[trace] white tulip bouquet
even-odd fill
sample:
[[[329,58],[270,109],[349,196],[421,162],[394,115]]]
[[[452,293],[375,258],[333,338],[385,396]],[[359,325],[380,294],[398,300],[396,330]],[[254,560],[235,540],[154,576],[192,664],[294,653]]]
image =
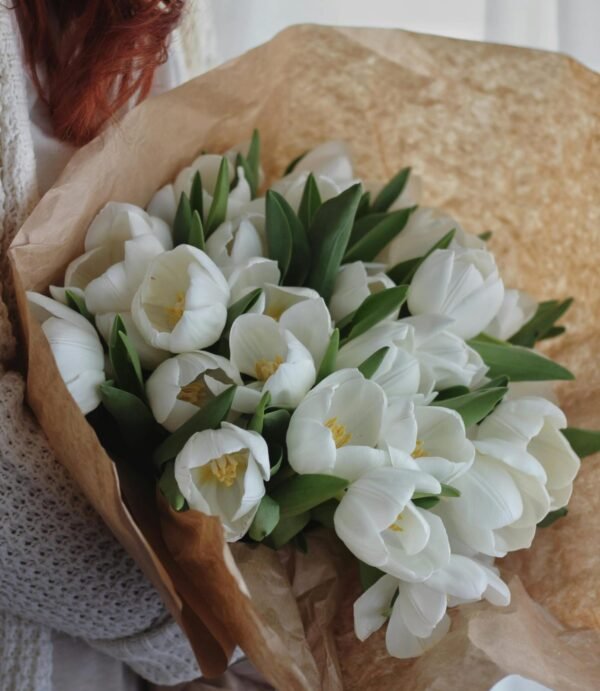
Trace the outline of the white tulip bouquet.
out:
[[[564,516],[582,456],[599,449],[598,432],[569,428],[562,410],[540,394],[540,381],[572,379],[569,371],[533,350],[537,341],[558,336],[565,330],[556,324],[571,300],[536,303],[529,295],[505,287],[493,256],[486,248],[487,234],[471,235],[444,212],[419,206],[420,180],[406,167],[383,186],[357,179],[345,145],[329,141],[295,160],[263,196],[257,132],[247,147],[219,155],[203,154],[153,197],[146,210],[125,203],[108,203],[88,228],[84,254],[68,265],[63,287],[51,287],[52,298],[29,292],[30,305],[43,327],[68,390],[116,456],[153,460],[142,464],[175,511],[197,511],[220,518],[226,540],[261,542],[276,550],[290,543],[305,551],[305,534],[319,524],[334,532],[356,559],[364,591],[354,604],[355,633],[362,641],[385,624],[387,652],[399,658],[417,657],[449,631],[448,607],[483,599],[506,606],[511,595],[493,560],[531,545],[537,528]]]

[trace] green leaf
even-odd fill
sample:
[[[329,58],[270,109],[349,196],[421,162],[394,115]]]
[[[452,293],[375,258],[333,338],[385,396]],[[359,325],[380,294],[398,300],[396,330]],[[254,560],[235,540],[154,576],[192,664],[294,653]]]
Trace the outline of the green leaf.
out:
[[[271,443],[285,444],[285,439],[291,415],[288,410],[280,408],[266,412],[263,419],[263,425],[262,436]]]
[[[309,150],[307,150],[302,153],[290,161],[290,162],[286,167],[283,173],[283,177],[289,175],[295,168],[300,161],[305,157]]]
[[[568,509],[565,507],[549,512],[543,520],[538,523],[538,527],[544,528],[548,527],[561,518],[565,517],[568,513]]]
[[[381,577],[385,575],[384,572],[372,566],[359,561],[359,577],[363,592],[367,590],[378,581]]]
[[[400,195],[404,189],[408,181],[411,171],[411,167],[407,167],[400,170],[382,189],[376,197],[372,205],[372,211],[377,212],[383,212],[388,210],[389,208]]]
[[[562,366],[528,348],[517,346],[504,342],[493,342],[489,339],[478,336],[467,343],[479,353],[485,363],[489,367],[488,376],[493,377],[504,375],[508,376],[512,382],[527,381],[569,380],[575,379],[572,373]]]
[[[253,415],[249,422],[247,429],[261,434],[263,429],[265,410],[271,402],[271,395],[268,391],[263,394]]]
[[[313,221],[315,215],[322,202],[319,190],[315,180],[314,176],[311,172],[306,181],[298,212],[298,216],[304,228],[308,231]]]
[[[273,444],[269,447],[270,469],[270,478],[272,478],[278,473],[281,468],[283,464],[284,457],[283,452],[283,448],[279,445]],[[278,459],[273,463],[274,458]]]
[[[542,340],[555,327],[555,323],[563,316],[573,303],[573,298],[569,298],[561,302],[556,300],[543,302],[538,305],[536,312],[532,318],[515,334],[509,340],[511,344],[529,347],[533,347],[537,340]],[[558,335],[563,332],[555,332],[551,336]]]
[[[155,451],[153,457],[154,464],[159,467],[166,462],[176,457],[192,435],[198,432],[208,429],[216,429],[229,413],[237,386],[231,386],[226,390],[203,407],[166,439]]]
[[[202,221],[198,210],[193,210],[192,219],[187,240],[187,244],[195,247],[203,251],[205,250],[205,241]]]
[[[369,213],[359,217],[358,212],[356,218],[352,231],[349,243],[350,248],[363,238],[377,225],[387,218],[389,214],[384,212],[376,213]]]
[[[387,274],[396,284],[404,283],[409,284],[417,270],[426,258],[430,256],[435,250],[442,249],[447,249],[455,235],[456,231],[454,228],[441,238],[438,242],[434,244],[426,254],[420,257],[401,262],[388,271]]]
[[[175,478],[173,462],[169,462],[165,466],[159,481],[158,482],[158,487],[171,507],[176,511],[181,511],[186,507],[186,502],[180,491]]]
[[[281,275],[281,283],[285,279],[291,260],[293,243],[292,232],[288,222],[287,216],[281,203],[282,196],[271,190],[266,193],[266,216],[265,227],[269,250],[269,258],[277,261]]]
[[[485,384],[479,387],[479,389],[487,389],[501,387],[507,387],[509,383],[510,379],[507,375],[500,375],[495,377]]]
[[[569,427],[561,431],[571,446],[574,452],[581,458],[600,452],[600,431]]]
[[[279,522],[273,531],[266,540],[267,544],[275,549],[279,549],[289,542],[305,528],[310,521],[310,513],[306,512],[285,518],[281,518]]]
[[[334,371],[338,352],[339,351],[340,335],[339,329],[336,328],[332,333],[329,342],[318,371],[316,381],[317,383],[328,376]]]
[[[369,191],[365,191],[362,195],[359,204],[356,215],[357,220],[358,219],[369,214],[370,212],[370,198],[371,194]]]
[[[86,306],[84,297],[69,289],[65,289],[65,294],[67,305],[72,309],[80,314],[90,322],[95,327],[95,323],[94,316],[89,311]]]
[[[205,231],[205,237],[208,238],[212,233],[219,226],[226,220],[229,192],[229,170],[227,158],[223,157],[219,169],[212,202],[208,214]]]
[[[255,305],[262,292],[262,288],[256,288],[245,295],[228,308],[226,324],[222,335],[227,336],[234,322],[238,317],[247,312]]]
[[[173,241],[175,246],[187,243],[190,228],[192,221],[192,210],[189,198],[185,192],[181,192],[179,201],[173,225]]]
[[[128,337],[125,325],[120,315],[115,315],[109,341],[109,358],[118,388],[125,390],[143,399],[145,398],[145,390],[141,366],[138,355]]]
[[[310,513],[311,519],[319,523],[330,530],[334,530],[334,515],[339,503],[335,500],[332,499],[312,509]]]
[[[405,227],[414,207],[386,214],[384,218],[354,244],[350,246],[344,258],[344,263],[348,263],[356,261],[370,262],[375,260],[378,255]]]
[[[296,475],[277,487],[271,495],[280,505],[282,519],[309,511],[315,507],[335,497],[348,486],[349,482],[344,479],[328,475],[307,474],[303,475]]]
[[[246,180],[250,187],[252,199],[256,197],[258,189],[260,177],[260,139],[258,130],[254,129],[247,154],[248,155],[238,154],[236,158],[236,169],[242,167]]]
[[[326,302],[330,299],[338,272],[345,254],[361,194],[361,184],[356,184],[335,197],[322,204],[316,213],[309,232],[309,238],[312,248],[313,263],[308,278],[307,285],[318,291]]]
[[[128,446],[139,447],[146,447],[157,439],[157,424],[149,408],[140,398],[129,392],[115,387],[110,380],[101,384],[98,389],[102,403],[106,409],[115,420]]]
[[[450,387],[439,392],[435,400],[438,404],[442,401],[447,399],[454,398],[468,394],[471,392],[469,388],[465,386],[458,385],[456,386]]]
[[[292,208],[284,197],[273,191],[267,192],[277,201],[284,216],[291,239],[291,254],[289,263],[284,282],[288,285],[298,286],[303,284],[310,267],[311,256],[309,243],[306,229]]]
[[[481,389],[453,398],[444,399],[438,402],[437,400],[433,401],[431,405],[444,407],[457,411],[463,419],[466,428],[479,422],[489,415],[509,390],[505,387],[498,387],[491,389]]]
[[[271,534],[279,522],[280,516],[280,512],[279,505],[270,496],[264,495],[260,503],[257,512],[251,525],[249,531],[250,538],[260,543],[266,537]]]
[[[398,309],[399,309],[406,299],[408,289],[408,285],[399,285],[373,294],[366,298],[357,310],[351,323],[351,327],[348,339],[350,340],[364,333]]]
[[[246,157],[248,164],[258,180],[260,168],[260,154],[261,144],[259,131],[255,128],[253,131]]]
[[[196,211],[199,213],[201,220],[204,219],[203,198],[202,184],[200,172],[197,170],[193,178],[190,194],[190,204],[192,212]]]
[[[493,235],[492,231],[486,231],[478,235],[479,239],[480,239],[485,242],[489,241]]]
[[[560,326],[553,326],[551,328],[538,338],[538,341],[545,340],[557,337],[565,333],[566,331],[566,327]]]
[[[445,484],[441,483],[442,490],[439,496],[445,497],[449,497],[456,498],[461,496],[461,492],[457,489],[450,485]]]
[[[425,496],[427,497],[413,498],[412,500],[413,504],[423,509],[430,509],[437,505],[440,501],[440,496]]]
[[[359,365],[358,369],[366,379],[370,379],[377,371],[382,362],[389,351],[389,347],[382,347],[366,359]]]

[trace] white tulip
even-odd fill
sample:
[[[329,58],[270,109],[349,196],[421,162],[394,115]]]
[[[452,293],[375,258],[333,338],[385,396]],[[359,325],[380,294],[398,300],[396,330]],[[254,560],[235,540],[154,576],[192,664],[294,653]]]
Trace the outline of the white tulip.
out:
[[[488,251],[457,248],[453,250],[435,250],[418,268],[409,287],[407,301],[410,312],[414,315],[440,315],[450,318],[454,321],[447,327],[449,331],[465,339],[472,338],[483,331],[497,314],[502,304],[504,293],[504,287],[493,257]]]
[[[475,448],[472,442],[467,439],[464,423],[461,417],[456,411],[439,406],[416,406],[410,401],[400,401],[391,404],[388,410],[382,436],[394,449],[410,456],[417,463],[409,465],[431,475],[443,483],[450,484],[468,470],[472,464],[475,456]]]
[[[151,263],[141,285],[133,298],[132,317],[143,338],[153,347],[176,353],[205,348],[215,343],[220,336],[225,325],[230,291],[226,280],[214,262],[203,252],[189,245],[181,245],[155,258]]]
[[[175,465],[175,479],[182,494],[191,508],[211,516],[217,516],[222,523],[226,541],[231,542],[239,540],[249,529],[265,491],[264,482],[270,478],[270,467],[268,449],[265,440],[257,433],[241,429],[223,421],[219,430],[206,430],[192,435],[176,458]]]
[[[194,177],[196,172],[200,173],[202,183],[203,209],[206,217],[212,203],[219,170],[223,156],[210,154],[203,154],[194,160],[192,164],[182,169],[173,182],[166,185],[155,193],[147,207],[149,213],[162,219],[172,227],[182,192],[190,194]],[[226,215],[228,219],[237,217],[251,198],[251,192],[250,187],[243,174],[243,169],[237,168],[238,183],[229,193]],[[233,180],[235,174],[234,165],[228,160],[229,181]]]
[[[531,546],[537,521],[549,503],[543,484],[539,479],[513,471],[502,461],[477,453],[469,471],[455,480],[453,486],[461,492],[460,496],[436,505],[432,510],[442,518],[452,544],[495,557],[505,556],[507,552]]]
[[[312,356],[305,346],[290,332],[273,319],[265,315],[247,313],[237,318],[232,326],[230,334],[230,344],[231,362],[240,372],[249,376],[256,380],[250,387],[263,392],[270,392],[272,405],[291,407],[296,407],[314,384],[316,376],[316,370]]]
[[[124,260],[126,243],[143,237],[150,238],[164,250],[172,249],[172,239],[170,230],[163,220],[151,216],[140,208],[130,204],[109,202],[98,214],[87,230],[85,241],[85,252],[70,263],[66,270],[64,284],[66,288],[77,288],[83,290],[91,281],[105,273],[111,266]],[[61,301],[64,301],[64,291],[60,291]]]
[[[537,309],[537,304],[533,298],[523,291],[512,289],[506,289],[501,307],[497,314],[490,324],[485,328],[485,333],[491,336],[505,341],[518,332],[534,315]]]
[[[241,216],[224,222],[206,239],[206,252],[221,269],[226,276],[236,267],[244,264],[255,257],[263,257],[267,255],[267,245],[265,231],[265,213],[250,210],[251,202]],[[262,202],[265,200],[254,200]]]
[[[485,375],[488,370],[480,355],[461,338],[447,330],[450,320],[432,315],[423,315],[402,320],[398,323],[411,325],[414,329],[414,355],[419,360],[421,367],[429,372],[434,382],[434,388],[438,391],[458,385],[470,387],[474,387],[483,382]]]
[[[371,379],[382,387],[389,399],[406,398],[425,404],[433,399],[433,379],[429,368],[422,367],[415,354],[414,328],[410,325],[402,322],[382,322],[347,343],[340,348],[336,361],[336,368],[354,368],[359,366],[368,358],[382,348],[387,347],[388,351]]]
[[[422,583],[411,583],[403,582],[389,575],[384,575],[359,597],[354,604],[354,627],[357,638],[363,641],[387,622],[386,639],[387,652],[392,656],[402,659],[417,657],[437,643],[450,629],[450,619],[446,612],[446,597]]]
[[[383,576],[359,597],[354,604],[354,624],[357,637],[363,641],[388,621],[386,636],[386,646],[389,653],[395,657],[404,658],[416,657],[439,641],[448,630],[450,622],[445,609],[460,603],[475,602],[483,598],[496,605],[506,606],[510,601],[510,591],[497,574],[497,570],[487,566],[475,559],[452,554],[447,565],[437,571],[423,583],[406,583],[388,575]]]
[[[315,175],[325,176],[339,183],[348,183],[353,182],[354,175],[351,157],[347,146],[344,142],[336,140],[330,140],[319,145],[306,153],[296,165],[291,175],[298,175],[311,172]]]
[[[290,466],[299,474],[330,474],[350,480],[356,479],[369,469],[381,466],[389,461],[385,449],[378,448],[386,407],[386,398],[382,389],[375,383],[366,379],[356,370],[342,370],[326,378],[306,396],[291,416],[286,441]]]
[[[48,341],[60,374],[69,392],[85,416],[101,403],[97,387],[105,381],[103,347],[93,326],[82,316],[59,302],[34,292],[26,292],[33,316],[39,322]]]
[[[252,291],[257,288],[264,288],[268,284],[277,284],[280,279],[280,272],[277,261],[260,257],[253,257],[245,262],[225,270],[230,288],[230,296],[229,305],[233,304]],[[264,306],[264,299],[260,298],[257,302],[252,311],[261,311]]]
[[[460,248],[481,249],[485,248],[485,242],[476,236],[466,232],[453,218],[434,208],[420,207],[411,214],[405,227],[384,250],[378,259],[392,266],[398,263],[423,256],[441,239],[452,230],[456,231],[453,239],[449,247],[451,249]],[[404,204],[411,207],[416,202]]]
[[[293,173],[289,178],[284,178],[273,185],[272,189],[281,193],[292,209],[296,212],[298,212],[308,177],[309,173]],[[351,185],[355,181],[350,181],[343,183],[335,180],[325,175],[317,174],[313,176],[318,190],[321,201],[325,202],[340,194]]]
[[[564,507],[570,499],[574,479],[580,469],[580,460],[560,430],[567,427],[567,421],[563,412],[555,405],[546,399],[538,397],[524,397],[503,401],[478,427],[475,444],[480,452],[501,460],[510,467],[543,481],[550,499],[549,511]]]
[[[224,389],[233,384],[242,387],[242,381],[239,373],[226,358],[203,351],[198,351],[178,355],[165,361],[151,374],[146,383],[146,391],[151,409],[156,420],[170,432],[175,431]],[[239,410],[240,401],[234,400],[233,408]],[[243,412],[253,412],[253,406]]]
[[[381,467],[367,472],[349,486],[334,515],[334,522],[336,533],[352,553],[362,561],[400,579],[412,582],[424,581],[436,571],[449,563],[450,549],[445,529],[441,519],[430,511],[419,508],[412,503],[411,498],[416,491],[437,495],[441,490],[439,482],[426,473],[391,467]]]
[[[491,687],[489,691],[554,691],[551,688],[530,679],[517,674],[511,674],[503,678]]]
[[[360,307],[364,300],[371,295],[395,286],[394,282],[381,270],[381,265],[370,265],[358,261],[342,266],[336,278],[332,296],[329,305],[334,320],[340,321]],[[389,315],[388,319],[392,320],[397,318],[399,310]]]

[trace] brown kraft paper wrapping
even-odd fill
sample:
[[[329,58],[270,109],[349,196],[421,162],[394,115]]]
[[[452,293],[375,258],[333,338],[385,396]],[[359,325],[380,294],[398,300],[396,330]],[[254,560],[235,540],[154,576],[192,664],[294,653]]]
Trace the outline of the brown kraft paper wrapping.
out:
[[[326,139],[339,138],[350,143],[358,176],[383,181],[405,164],[424,177],[424,204],[444,207],[473,232],[493,231],[492,243],[507,285],[527,290],[539,300],[572,295],[577,301],[565,320],[569,334],[546,345],[547,353],[574,371],[578,380],[559,387],[559,398],[572,426],[600,426],[600,362],[598,358],[600,301],[600,134],[599,109],[600,77],[565,56],[523,49],[464,42],[391,30],[345,29],[304,26],[287,30],[267,44],[136,109],[75,155],[55,187],[43,198],[14,241],[11,255],[27,352],[29,402],[61,460],[120,541],[142,567],[188,635],[206,676],[222,672],[234,645],[238,643],[277,689],[486,689],[505,674],[517,672],[560,690],[600,688],[600,579],[600,458],[584,459],[567,518],[539,533],[531,550],[510,556],[502,566],[512,577],[513,604],[505,610],[478,603],[455,611],[453,630],[441,644],[414,662],[388,659],[379,633],[362,645],[353,637],[351,604],[357,593],[355,573],[343,550],[328,547],[326,535],[312,535],[307,556],[225,543],[217,522],[196,513],[174,514],[162,504],[158,511],[152,487],[126,471],[120,475],[64,387],[40,328],[29,317],[23,290],[45,291],[50,283],[60,284],[67,263],[82,252],[85,232],[94,215],[111,199],[145,205],[153,193],[202,150],[221,151],[248,138],[254,126],[260,129],[266,177],[277,176],[291,158]]]

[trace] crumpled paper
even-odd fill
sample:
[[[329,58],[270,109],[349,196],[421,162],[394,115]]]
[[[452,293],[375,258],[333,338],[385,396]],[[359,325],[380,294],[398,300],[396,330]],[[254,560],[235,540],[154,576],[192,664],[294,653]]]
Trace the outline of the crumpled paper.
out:
[[[425,179],[424,204],[442,206],[473,232],[494,231],[491,243],[508,285],[528,290],[538,299],[573,295],[577,302],[565,319],[569,334],[544,346],[549,354],[573,370],[579,381],[562,385],[557,392],[573,426],[600,426],[600,360],[595,356],[600,334],[600,274],[597,270],[600,242],[600,167],[599,76],[564,56],[517,48],[465,42],[392,30],[344,29],[304,26],[287,30],[267,44],[167,94],[144,103],[75,155],[55,187],[48,192],[14,240],[11,258],[27,351],[29,401],[60,459],[121,542],[142,567],[188,635],[205,675],[220,674],[235,643],[240,643],[264,675],[279,689],[487,689],[504,674],[517,672],[558,689],[599,689],[599,611],[600,458],[586,459],[576,484],[569,517],[539,532],[532,549],[505,559],[505,568],[521,578],[512,580],[513,602],[506,611],[481,604],[458,609],[452,631],[440,645],[416,661],[395,661],[386,656],[381,633],[361,644],[353,637],[351,603],[357,592],[355,571],[341,549],[330,549],[323,534],[311,536],[308,555],[271,553],[242,544],[226,547],[215,521],[194,513],[175,515],[164,504],[158,512],[152,484],[114,465],[63,386],[44,336],[27,311],[24,289],[45,291],[50,283],[60,283],[67,263],[82,252],[84,234],[93,216],[109,199],[145,205],[155,191],[202,150],[221,151],[249,137],[254,126],[261,132],[267,177],[279,176],[288,160],[328,138],[341,138],[350,144],[359,176],[382,181],[406,164]],[[548,619],[541,604],[561,623]]]

